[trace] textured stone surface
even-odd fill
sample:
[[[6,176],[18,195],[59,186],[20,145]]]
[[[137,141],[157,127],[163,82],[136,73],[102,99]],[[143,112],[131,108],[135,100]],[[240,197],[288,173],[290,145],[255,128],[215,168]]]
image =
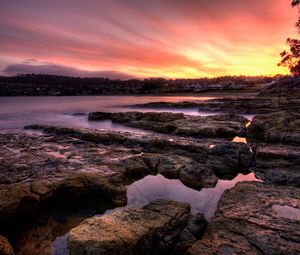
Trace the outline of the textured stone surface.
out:
[[[105,145],[120,144],[129,148],[138,149],[148,153],[170,154],[184,156],[191,158],[210,167],[215,171],[221,173],[235,172],[240,169],[248,169],[252,154],[248,146],[243,143],[236,143],[219,139],[197,139],[159,134],[146,135],[144,134],[135,134],[116,132],[96,130],[54,127],[35,125],[27,127],[35,129],[42,130],[47,133],[51,134],[62,135],[75,138],[79,138],[83,141],[105,144]]]
[[[13,249],[8,240],[4,237],[0,235],[0,254],[3,255],[14,255],[14,253]]]
[[[45,127],[44,129],[50,135],[33,136],[22,133],[0,135],[0,220],[5,220],[20,215],[31,215],[38,211],[41,204],[50,202],[75,200],[89,196],[109,198],[117,205],[126,205],[126,192],[125,185],[149,174],[161,173],[166,176],[180,179],[188,186],[197,188],[208,187],[214,187],[217,181],[213,171],[225,169],[238,169],[243,166],[247,167],[251,155],[246,145],[217,140],[208,140],[198,141],[193,139],[179,138],[161,135],[150,136],[125,134],[117,132]],[[153,166],[154,161],[159,165]],[[214,144],[213,149],[210,143]]]
[[[187,227],[190,219],[190,207],[188,204],[175,202],[166,200],[157,200],[139,209],[122,209],[110,215],[105,215],[101,217],[94,217],[86,220],[77,227],[71,230],[68,242],[70,250],[72,255],[87,255],[91,254],[95,255],[99,254],[103,255],[107,254],[111,255],[116,254],[170,254],[171,250],[176,249],[176,244],[181,245],[179,249],[185,249],[191,245],[187,244],[178,243],[178,239],[184,229],[185,234],[190,236],[193,241],[196,237],[193,234]],[[205,224],[205,220],[201,219],[198,225],[201,229]]]
[[[89,113],[89,120],[104,120],[109,119],[115,122],[124,124],[131,127],[140,128],[162,133],[181,135],[195,137],[231,137],[243,135],[246,129],[246,124],[248,120],[242,116],[230,114],[223,114],[211,116],[191,116],[180,113],[172,113],[164,112],[160,113],[156,112],[145,112],[147,113],[139,112],[113,113],[97,112]]]
[[[244,182],[236,185],[236,187],[224,193],[220,200],[216,214],[209,225],[207,231],[202,239],[196,242],[187,252],[188,255],[210,254],[221,254],[244,255],[279,254],[294,255],[300,253],[300,231],[299,227],[300,219],[300,189],[295,187],[282,186],[253,182]]]
[[[270,182],[281,184],[292,185],[300,187],[300,150],[299,146],[286,145],[280,144],[258,144],[256,148],[255,159],[255,166],[253,169],[256,175],[261,179],[265,181]]]
[[[281,111],[279,112],[262,115],[258,115],[254,117],[247,131],[247,135],[250,137],[262,140],[268,142],[293,143],[300,144],[300,112],[286,111]]]

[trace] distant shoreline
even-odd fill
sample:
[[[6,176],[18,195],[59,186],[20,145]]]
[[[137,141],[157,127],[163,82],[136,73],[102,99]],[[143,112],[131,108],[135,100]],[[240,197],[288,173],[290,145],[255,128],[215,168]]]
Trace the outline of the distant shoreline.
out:
[[[217,91],[215,92],[205,92],[197,93],[193,92],[181,93],[162,93],[142,94],[112,94],[84,95],[16,95],[4,96],[0,96],[0,98],[17,97],[95,97],[93,96],[97,97],[108,96],[106,97],[112,96],[110,97],[117,96],[133,96],[137,97],[156,96],[166,96],[170,97],[187,96],[201,97],[206,96],[234,96],[238,95],[249,96],[254,96],[258,94],[258,92],[254,92],[234,91],[229,91],[231,92],[225,91]]]

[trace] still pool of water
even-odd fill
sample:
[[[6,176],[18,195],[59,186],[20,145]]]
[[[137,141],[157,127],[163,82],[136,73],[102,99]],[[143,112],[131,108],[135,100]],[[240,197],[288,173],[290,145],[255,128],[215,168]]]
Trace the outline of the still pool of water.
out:
[[[215,213],[219,199],[226,189],[229,189],[235,186],[237,182],[246,181],[259,181],[252,172],[250,174],[244,175],[240,173],[233,180],[223,180],[219,179],[217,185],[213,188],[204,188],[199,191],[190,188],[184,185],[180,180],[174,179],[168,179],[159,174],[154,176],[149,175],[127,186],[127,204],[126,208],[139,208],[157,199],[167,199],[180,202],[185,202],[191,204],[191,211],[193,214],[202,213],[209,222]],[[68,233],[57,237],[52,243],[52,255],[69,255],[67,244]],[[121,208],[115,208],[117,209],[107,210],[104,214],[109,214]]]

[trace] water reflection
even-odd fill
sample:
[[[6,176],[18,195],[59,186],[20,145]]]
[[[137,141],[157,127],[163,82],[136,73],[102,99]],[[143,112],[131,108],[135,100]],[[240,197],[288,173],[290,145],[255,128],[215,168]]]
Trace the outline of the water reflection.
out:
[[[246,181],[259,181],[252,172],[246,175],[239,174],[232,180],[218,180],[217,185],[213,188],[204,188],[200,191],[195,190],[187,187],[178,180],[172,179],[168,179],[159,174],[155,176],[149,175],[140,180],[137,181],[127,187],[127,208],[139,208],[147,204],[156,199],[160,198],[189,203],[191,207],[192,214],[203,213],[207,220],[211,220],[216,210],[219,199],[225,190],[233,187],[237,182]],[[57,237],[51,244],[52,255],[69,255],[67,244],[68,233]],[[106,210],[105,214],[109,214],[121,208]],[[98,218],[104,214],[97,214]]]
[[[245,137],[241,137],[238,136],[234,137],[235,138],[231,141],[236,142],[243,143],[247,144],[247,139]]]
[[[159,198],[168,199],[180,202],[185,202],[191,204],[192,213],[203,213],[208,221],[209,219],[210,221],[216,210],[218,201],[225,190],[233,187],[237,182],[246,181],[259,181],[252,172],[246,175],[239,174],[232,180],[219,180],[215,188],[203,188],[200,192],[187,187],[178,180],[174,180],[168,179],[159,174],[155,176],[148,176],[128,186],[127,191],[128,204],[127,207],[140,207],[151,202],[152,201]]]
[[[52,242],[51,247],[51,255],[69,255],[70,253],[67,243],[68,235],[69,237],[69,232],[61,236],[58,237]]]

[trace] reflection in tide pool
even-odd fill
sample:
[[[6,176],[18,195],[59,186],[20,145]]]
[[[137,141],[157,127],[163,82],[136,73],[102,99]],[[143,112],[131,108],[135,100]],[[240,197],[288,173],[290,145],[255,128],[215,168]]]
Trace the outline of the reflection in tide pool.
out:
[[[200,191],[194,190],[185,186],[185,185],[178,180],[174,180],[168,179],[159,174],[155,176],[148,176],[128,186],[127,191],[128,204],[127,207],[140,207],[151,202],[152,201],[159,198],[168,199],[180,202],[185,202],[190,204],[192,209],[192,214],[203,213],[208,221],[209,219],[210,221],[216,210],[220,197],[225,190],[233,187],[237,182],[246,181],[259,181],[252,172],[251,173],[247,175],[239,174],[232,180],[219,180],[215,188],[204,188]]]
[[[51,255],[69,255],[70,253],[67,243],[68,235],[69,237],[69,232],[61,236],[58,237],[52,242],[51,247]]]
[[[127,187],[127,208],[139,208],[159,198],[172,200],[180,202],[185,202],[191,204],[191,210],[193,214],[202,213],[205,215],[206,219],[210,221],[216,210],[219,199],[225,190],[233,187],[237,182],[246,181],[259,181],[252,172],[247,175],[239,174],[232,180],[219,180],[215,188],[204,188],[200,191],[195,190],[187,187],[177,179],[168,179],[159,174],[155,176],[149,175],[140,180],[137,181]],[[58,237],[52,242],[51,249],[51,255],[69,255],[70,253],[67,244],[67,240],[69,233],[69,231],[63,235]],[[105,214],[109,214],[121,208],[114,208],[116,209],[107,210]],[[103,214],[99,214],[94,217],[101,217]]]

